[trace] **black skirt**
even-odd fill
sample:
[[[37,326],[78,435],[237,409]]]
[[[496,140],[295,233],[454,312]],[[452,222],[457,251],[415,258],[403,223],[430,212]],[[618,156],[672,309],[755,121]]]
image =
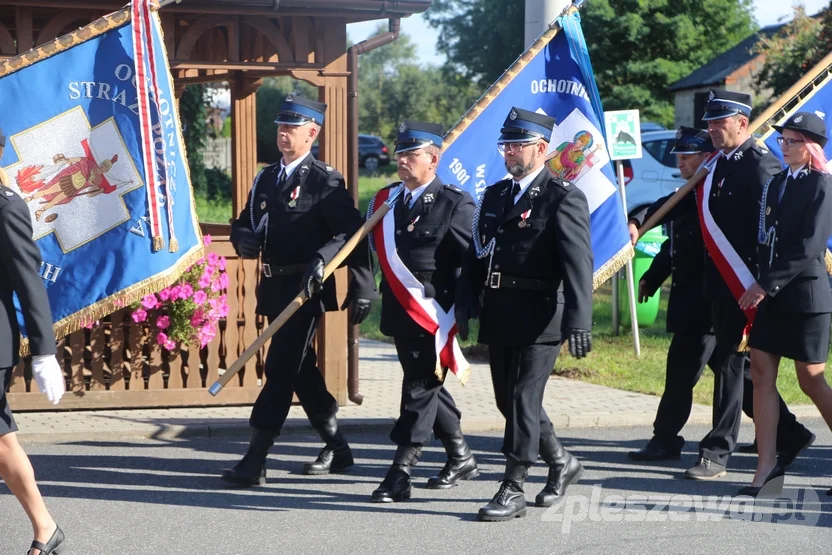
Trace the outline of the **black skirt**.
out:
[[[811,363],[826,363],[828,355],[830,336],[830,323],[831,315],[827,313],[798,313],[770,312],[761,307],[757,312],[750,334],[749,347],[797,361]]]
[[[13,368],[0,368],[0,437],[12,432],[16,432],[18,429],[7,401],[6,391],[10,385]]]

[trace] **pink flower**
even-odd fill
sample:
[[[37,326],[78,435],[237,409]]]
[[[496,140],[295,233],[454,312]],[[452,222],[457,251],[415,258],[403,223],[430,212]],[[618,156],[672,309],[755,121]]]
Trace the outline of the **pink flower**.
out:
[[[203,325],[203,321],[205,317],[203,310],[197,309],[193,314],[191,318],[191,325],[196,328]]]
[[[171,297],[170,292],[170,288],[166,288],[161,291],[158,294],[159,299],[163,302],[168,301]]]
[[[223,289],[227,288],[227,287],[229,283],[229,279],[227,273],[224,272],[220,274],[219,279],[219,283],[221,288]]]
[[[218,266],[219,270],[224,271],[225,271],[226,267],[226,258],[224,257],[220,257],[219,260]]]
[[[203,244],[206,246],[210,245],[212,243],[212,239],[210,235],[204,235],[203,238]]]
[[[163,315],[158,318],[156,323],[157,327],[163,330],[168,328],[170,325],[170,319],[167,315]]]
[[[146,309],[151,310],[157,307],[159,303],[157,298],[155,294],[149,294],[144,297],[141,302],[142,306]]]
[[[208,265],[213,267],[218,266],[219,262],[219,258],[217,254],[215,253],[209,253],[207,257],[208,263]]]
[[[170,339],[166,340],[162,345],[166,350],[171,351],[175,349],[176,347],[176,342]]]
[[[163,345],[166,341],[170,340],[169,339],[166,333],[160,331],[157,335],[157,342],[161,345]]]
[[[203,305],[206,301],[208,297],[204,291],[200,290],[194,293],[193,298],[193,302],[199,306]]]
[[[134,322],[138,323],[146,321],[147,317],[147,312],[140,308],[135,310],[134,310],[131,316]]]
[[[193,296],[193,289],[191,285],[186,283],[179,287],[178,298],[182,300],[185,300]]]

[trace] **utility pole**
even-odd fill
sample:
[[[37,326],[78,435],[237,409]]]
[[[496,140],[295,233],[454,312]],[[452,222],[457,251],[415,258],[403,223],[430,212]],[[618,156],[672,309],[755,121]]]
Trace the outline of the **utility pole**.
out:
[[[572,0],[525,0],[525,32],[524,49],[529,47],[536,38],[545,31],[549,24],[567,8],[572,4]]]

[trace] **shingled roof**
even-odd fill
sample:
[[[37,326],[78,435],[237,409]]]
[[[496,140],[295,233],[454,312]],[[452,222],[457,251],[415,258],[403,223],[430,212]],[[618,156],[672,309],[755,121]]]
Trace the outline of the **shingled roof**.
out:
[[[735,71],[759,56],[755,51],[755,47],[762,39],[771,37],[781,30],[786,23],[766,26],[745,39],[734,47],[714,58],[704,65],[694,71],[686,77],[670,85],[667,89],[672,92],[688,89],[723,84],[726,78]]]

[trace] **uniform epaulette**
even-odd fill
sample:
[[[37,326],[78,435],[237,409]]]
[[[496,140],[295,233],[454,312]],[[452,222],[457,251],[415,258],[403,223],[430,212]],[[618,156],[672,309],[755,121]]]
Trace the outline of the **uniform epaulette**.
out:
[[[565,179],[552,177],[553,178],[550,179],[563,188],[567,190],[574,188],[574,183],[570,181]]]
[[[464,193],[461,188],[451,185],[445,184],[444,187],[449,190],[461,195]]]
[[[0,186],[0,199],[7,201],[11,201],[15,200],[18,196],[13,190],[4,186]]]
[[[330,173],[337,172],[337,170],[331,166],[317,159],[313,161],[312,166],[313,167],[323,171],[328,174]]]
[[[768,154],[769,152],[768,148],[764,143],[762,144],[758,141],[755,140],[749,150],[751,150],[762,156]]]

